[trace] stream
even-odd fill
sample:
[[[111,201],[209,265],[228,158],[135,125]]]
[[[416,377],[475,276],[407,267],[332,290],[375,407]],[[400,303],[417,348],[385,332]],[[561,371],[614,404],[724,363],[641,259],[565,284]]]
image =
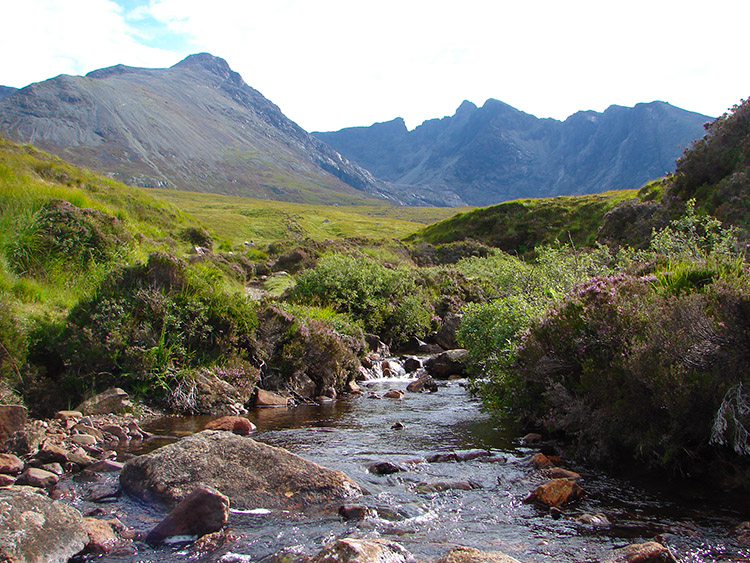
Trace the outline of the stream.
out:
[[[750,561],[750,549],[738,545],[734,528],[750,515],[693,498],[688,501],[668,498],[649,489],[574,465],[565,466],[583,475],[581,485],[588,493],[581,502],[562,508],[563,516],[554,520],[547,509],[522,502],[526,496],[546,479],[527,462],[540,448],[520,446],[517,429],[498,425],[466,390],[461,379],[442,382],[438,393],[405,393],[402,399],[371,398],[370,392],[381,394],[390,389],[404,389],[411,379],[380,379],[363,383],[364,396],[325,405],[253,410],[246,416],[258,426],[253,439],[284,448],[327,467],[343,471],[369,493],[353,502],[373,509],[371,515],[360,521],[345,521],[333,510],[292,513],[284,511],[231,511],[228,526],[237,537],[211,556],[198,556],[184,543],[153,549],[137,541],[127,552],[100,557],[98,561],[145,562],[188,561],[218,561],[229,563],[270,560],[282,550],[304,555],[316,554],[326,543],[341,537],[380,537],[399,542],[419,560],[439,557],[458,544],[487,551],[501,551],[523,562],[591,562],[605,560],[615,548],[656,538],[668,545],[679,562]],[[113,514],[137,530],[148,530],[165,515],[122,496],[117,502],[103,505],[76,501],[83,513],[98,510]],[[209,417],[169,417],[153,421],[144,428],[156,436],[135,453],[143,453],[202,429]],[[423,458],[433,454],[480,448],[491,450],[493,457],[460,462],[425,463]],[[367,467],[382,460],[400,464],[407,470],[387,475],[370,474]],[[612,525],[598,526],[578,521],[579,515],[603,513]],[[403,428],[391,428],[399,421]]]

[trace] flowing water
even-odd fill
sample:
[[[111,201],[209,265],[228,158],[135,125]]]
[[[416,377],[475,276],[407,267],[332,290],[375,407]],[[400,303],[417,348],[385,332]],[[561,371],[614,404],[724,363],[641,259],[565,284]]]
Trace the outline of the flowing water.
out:
[[[345,472],[369,493],[354,502],[372,508],[371,516],[357,522],[345,521],[332,509],[302,513],[279,511],[231,511],[228,525],[237,537],[211,556],[198,556],[185,545],[171,545],[155,550],[137,542],[130,552],[103,557],[99,561],[220,561],[227,563],[262,561],[283,550],[310,555],[319,551],[324,544],[341,537],[387,538],[400,543],[420,560],[443,556],[452,546],[465,545],[488,551],[499,550],[524,562],[581,562],[605,560],[615,548],[659,537],[681,562],[718,561],[750,561],[750,550],[738,546],[733,528],[750,515],[693,501],[682,503],[581,467],[568,467],[582,474],[586,497],[572,507],[563,507],[563,516],[555,520],[546,509],[522,502],[526,496],[546,479],[528,465],[528,458],[539,450],[520,445],[514,428],[498,426],[466,391],[461,381],[449,381],[433,394],[405,393],[402,399],[372,399],[368,393],[407,387],[408,379],[384,379],[366,383],[364,396],[323,406],[302,406],[291,409],[259,409],[247,415],[258,427],[253,439],[285,448],[322,465]],[[84,513],[95,505],[120,517],[126,524],[145,531],[155,524],[164,514],[123,498],[110,506],[79,502]],[[160,436],[145,444],[149,450],[201,429],[207,417],[158,419],[146,429]],[[459,462],[425,463],[423,458],[432,454],[484,448],[494,454],[489,458]],[[406,470],[388,475],[370,474],[366,468],[378,461],[390,461],[402,465]],[[600,527],[578,521],[579,515],[603,513],[612,524]],[[399,421],[404,428],[391,428]]]

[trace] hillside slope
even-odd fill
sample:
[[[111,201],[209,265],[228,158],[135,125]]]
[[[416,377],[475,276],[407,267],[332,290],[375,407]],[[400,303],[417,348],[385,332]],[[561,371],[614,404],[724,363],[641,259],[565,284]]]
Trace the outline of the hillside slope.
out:
[[[343,159],[338,153],[306,132],[289,119],[272,103],[251,87],[221,59],[204,53],[190,56],[169,69],[142,69],[120,65],[91,72],[86,77],[61,76],[15,91],[0,101],[0,133],[12,140],[31,143],[76,164],[89,167],[132,185],[151,187],[166,187],[290,201],[346,204],[380,192],[377,184],[367,172]]]
[[[379,179],[392,183],[392,193],[401,198],[411,197],[434,205],[473,205],[482,206],[523,197],[545,197],[594,193],[616,189],[633,189],[672,170],[683,149],[703,134],[703,125],[710,117],[679,109],[663,102],[636,105],[633,109],[613,105],[603,113],[588,111],[576,113],[563,122],[552,119],[539,119],[491,98],[480,108],[465,101],[452,117],[427,121],[410,132],[401,119],[365,127],[315,134],[346,157],[365,167]]]

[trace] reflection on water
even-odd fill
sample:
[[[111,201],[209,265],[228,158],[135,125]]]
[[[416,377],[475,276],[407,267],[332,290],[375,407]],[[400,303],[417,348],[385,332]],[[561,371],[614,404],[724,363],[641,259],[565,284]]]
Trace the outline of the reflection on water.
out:
[[[660,536],[684,562],[726,560],[728,554],[737,559],[748,555],[733,544],[732,527],[740,522],[738,515],[682,507],[619,481],[572,466],[585,477],[582,484],[589,493],[578,505],[564,509],[564,517],[554,520],[546,510],[521,502],[544,479],[529,467],[526,459],[537,451],[519,446],[516,430],[506,425],[499,426],[463,388],[460,381],[450,381],[434,394],[405,394],[401,400],[371,398],[368,393],[405,388],[409,380],[381,380],[367,384],[365,396],[321,406],[257,409],[247,416],[259,428],[252,438],[288,449],[325,466],[344,471],[369,493],[357,501],[373,509],[373,516],[358,522],[344,522],[332,506],[312,513],[269,511],[263,513],[231,512],[229,526],[241,537],[223,550],[237,560],[260,561],[285,548],[312,555],[330,540],[345,536],[390,538],[402,544],[420,559],[439,557],[454,545],[466,545],[489,551],[500,550],[522,561],[582,562],[605,559],[614,548]],[[170,418],[156,420],[146,429],[160,436],[143,446],[150,449],[201,430],[210,417]],[[494,462],[475,460],[465,462],[427,463],[422,459],[429,454],[478,448],[491,449]],[[173,547],[154,552],[146,548],[131,556],[104,558],[113,561],[160,561],[189,560],[189,550]],[[376,461],[389,461],[404,465],[408,470],[390,475],[372,475],[366,469]],[[578,521],[577,515],[604,513],[614,525],[601,529]],[[124,518],[147,520],[158,517],[127,500]],[[399,421],[403,428],[392,428]],[[221,554],[207,560],[217,561]]]

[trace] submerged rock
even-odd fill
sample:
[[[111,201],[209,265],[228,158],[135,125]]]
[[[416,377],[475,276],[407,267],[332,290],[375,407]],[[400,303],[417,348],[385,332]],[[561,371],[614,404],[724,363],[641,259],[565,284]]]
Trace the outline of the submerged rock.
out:
[[[519,563],[519,561],[501,552],[485,552],[474,548],[462,546],[458,546],[453,548],[444,556],[438,559],[435,563]]]
[[[371,464],[368,468],[368,472],[373,474],[382,475],[397,473],[405,470],[402,466],[388,461],[381,461]]]
[[[39,562],[52,563],[64,563],[86,546],[88,537],[83,518],[79,511],[63,503],[51,499],[33,490],[22,487],[0,488],[0,531],[0,561],[9,561],[15,563]]]
[[[320,552],[312,558],[310,563],[411,563],[415,558],[402,546],[392,541],[381,539],[363,539],[343,538],[329,544]]]
[[[145,500],[161,502],[173,507],[200,484],[211,486],[229,498],[233,507],[244,509],[260,507],[290,509],[342,499],[361,494],[358,485],[341,472],[325,468],[280,448],[273,447],[232,433],[217,431],[204,431],[126,462],[120,477],[122,488],[128,494]]]
[[[607,559],[605,563],[675,563],[676,561],[667,547],[657,542],[652,541],[639,544],[634,544],[615,550],[611,557]]]

